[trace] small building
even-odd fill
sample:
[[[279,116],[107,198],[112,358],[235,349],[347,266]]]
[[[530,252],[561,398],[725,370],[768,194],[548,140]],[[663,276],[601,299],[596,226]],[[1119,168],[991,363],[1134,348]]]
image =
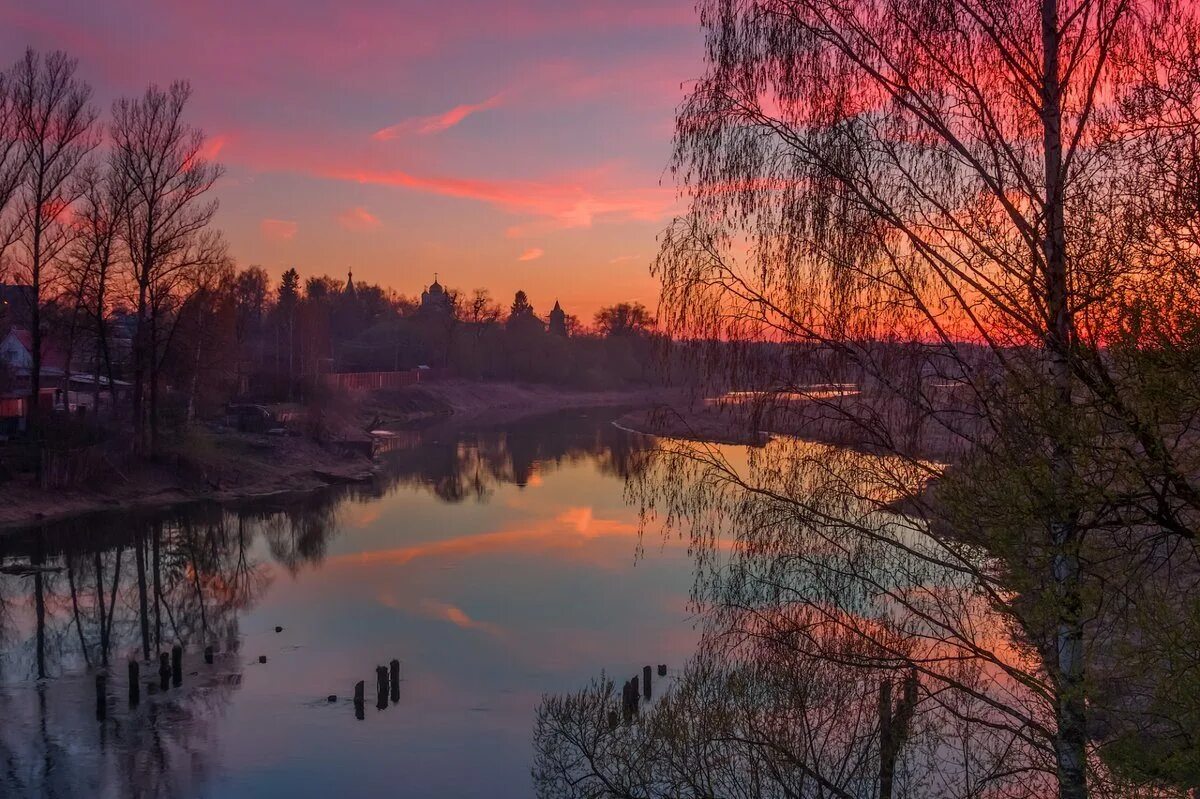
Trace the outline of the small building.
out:
[[[108,377],[79,372],[67,373],[68,360],[65,350],[43,339],[38,404],[42,410],[74,411],[79,410],[95,411],[97,397],[101,405],[110,407],[130,388],[128,383],[118,380],[110,387]],[[28,410],[27,401],[32,386],[33,352],[32,333],[28,330],[14,327],[0,340],[0,360],[6,371],[11,385],[4,387],[3,398],[7,400],[0,409],[6,419],[17,413],[25,414]]]

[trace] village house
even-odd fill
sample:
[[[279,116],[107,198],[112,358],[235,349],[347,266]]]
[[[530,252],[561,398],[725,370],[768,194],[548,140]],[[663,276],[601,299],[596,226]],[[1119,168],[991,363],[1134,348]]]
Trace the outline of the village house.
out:
[[[68,371],[69,361],[66,350],[52,341],[43,340],[39,392],[39,406],[43,411],[92,412],[109,409],[128,389],[128,384],[118,379],[111,388],[108,378],[87,372]],[[0,339],[0,436],[10,436],[23,429],[30,396],[33,365],[33,347],[31,331],[18,327],[11,327]]]

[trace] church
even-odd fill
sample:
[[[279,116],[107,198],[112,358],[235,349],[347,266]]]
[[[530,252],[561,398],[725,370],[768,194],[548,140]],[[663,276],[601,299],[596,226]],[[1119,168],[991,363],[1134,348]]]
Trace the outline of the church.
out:
[[[435,278],[432,284],[421,293],[420,312],[429,314],[450,315],[453,311],[453,303],[450,296],[439,282],[435,272]]]

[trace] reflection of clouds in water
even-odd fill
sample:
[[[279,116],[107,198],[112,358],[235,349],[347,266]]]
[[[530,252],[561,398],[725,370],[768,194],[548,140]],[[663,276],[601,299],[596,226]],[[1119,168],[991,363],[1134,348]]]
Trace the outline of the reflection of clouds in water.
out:
[[[477,620],[472,618],[460,608],[451,604],[428,598],[420,600],[420,608],[423,614],[431,618],[448,622],[462,629],[480,631],[500,638],[505,634],[503,628],[491,623]]]
[[[379,603],[387,608],[406,613],[414,613],[422,617],[447,622],[461,629],[479,631],[497,637],[504,637],[505,631],[498,625],[474,619],[459,607],[453,604],[426,597],[418,600],[415,604],[406,602],[396,596],[394,592],[386,590],[379,593],[376,598]]]
[[[616,519],[597,518],[590,507],[570,507],[551,518],[523,522],[516,526],[492,532],[463,536],[402,547],[353,553],[330,558],[327,563],[331,567],[350,565],[403,565],[422,558],[464,557],[506,550],[554,554],[577,549],[589,540],[606,537],[636,538],[640,530],[635,522]],[[625,553],[622,563],[627,563],[629,553]]]
[[[455,765],[466,747],[500,795],[527,795],[527,767],[511,779],[505,765],[520,762],[527,747],[529,714],[544,691],[607,664],[690,651],[696,634],[672,612],[666,621],[657,611],[659,593],[686,594],[685,558],[632,571],[638,531],[635,512],[624,506],[619,480],[638,468],[645,441],[617,430],[601,415],[565,417],[448,437],[391,454],[379,479],[303,496],[273,497],[228,510],[205,504],[164,513],[47,526],[43,543],[13,535],[2,543],[0,557],[64,567],[42,578],[45,647],[37,645],[33,578],[0,576],[0,679],[28,681],[43,648],[53,696],[70,703],[70,714],[49,708],[49,725],[94,728],[91,675],[69,699],[57,675],[78,675],[106,649],[117,676],[108,686],[115,703],[123,701],[124,658],[142,647],[140,588],[146,593],[151,657],[141,676],[154,679],[154,656],[179,638],[193,658],[207,639],[226,652],[241,639],[240,624],[267,631],[282,620],[301,648],[284,647],[237,688],[238,701],[182,714],[161,707],[156,741],[110,738],[107,756],[95,739],[79,740],[77,752],[32,750],[36,713],[19,722],[1,708],[0,740],[24,761],[52,762],[70,788],[59,795],[113,795],[135,782],[147,793],[201,794],[213,769],[222,772],[221,790],[251,796],[256,789],[284,787],[265,764],[290,761],[305,781],[353,766],[359,788],[380,775],[356,759],[366,750],[383,756],[372,762],[417,764],[421,788],[445,783],[463,795],[457,770],[429,751],[452,752]],[[421,689],[404,695],[410,713],[381,715],[389,735],[357,739],[352,714],[312,713],[312,698],[347,691],[376,661],[403,657],[407,678]],[[493,708],[496,738],[473,750],[479,715],[465,726],[461,715],[472,706]],[[30,773],[15,795],[56,788],[55,778]],[[251,657],[280,645],[272,633],[252,641]],[[374,550],[329,558],[331,545]],[[354,746],[328,746],[331,731]],[[141,581],[135,553],[140,545],[145,576]],[[496,749],[497,738],[514,743],[510,751]],[[105,776],[92,766],[108,758]],[[408,734],[404,755],[395,744]]]

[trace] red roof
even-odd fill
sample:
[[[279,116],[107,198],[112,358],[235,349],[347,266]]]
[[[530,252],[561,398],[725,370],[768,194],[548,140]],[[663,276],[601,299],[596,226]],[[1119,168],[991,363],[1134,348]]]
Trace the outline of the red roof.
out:
[[[43,338],[42,345],[42,370],[51,369],[66,370],[66,353],[53,342]],[[31,331],[21,328],[12,327],[9,332],[24,348],[27,352],[32,353],[33,347]]]

